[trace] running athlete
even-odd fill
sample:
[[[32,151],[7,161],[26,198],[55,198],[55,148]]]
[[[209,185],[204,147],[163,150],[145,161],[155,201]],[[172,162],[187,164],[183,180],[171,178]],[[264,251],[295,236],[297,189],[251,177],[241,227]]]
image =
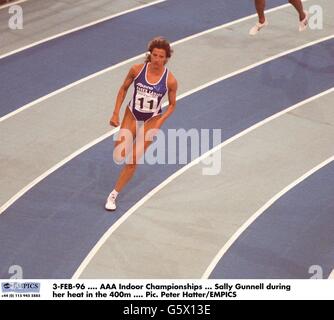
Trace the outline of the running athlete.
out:
[[[132,99],[126,109],[120,130],[119,139],[115,142],[114,155],[114,159],[118,162],[125,160],[130,153],[131,161],[126,161],[125,165],[121,171],[113,191],[108,196],[105,206],[106,210],[112,211],[116,210],[116,200],[117,196],[132,177],[136,169],[139,160],[152,142],[153,137],[164,122],[172,113],[175,109],[176,103],[177,82],[173,74],[164,66],[172,54],[172,50],[168,41],[162,37],[157,37],[150,41],[148,45],[148,53],[144,64],[137,64],[132,66],[123,84],[119,90],[116,101],[113,114],[110,120],[110,125],[117,127],[119,124],[119,114],[121,106],[124,100],[128,89],[133,82],[134,84],[134,91]],[[167,92],[169,105],[163,114],[161,108],[162,99]],[[132,133],[130,144],[126,134],[122,134],[122,132]],[[140,144],[138,141],[144,141]],[[150,137],[147,134],[149,131]]]
[[[258,16],[258,21],[255,26],[250,29],[249,34],[251,35],[255,35],[264,27],[268,25],[268,21],[265,17],[264,13],[266,2],[266,0],[255,0],[255,5]],[[306,30],[308,23],[308,13],[303,9],[303,5],[301,1],[302,0],[289,0],[289,3],[292,4],[297,11],[299,15],[299,30],[300,32]]]

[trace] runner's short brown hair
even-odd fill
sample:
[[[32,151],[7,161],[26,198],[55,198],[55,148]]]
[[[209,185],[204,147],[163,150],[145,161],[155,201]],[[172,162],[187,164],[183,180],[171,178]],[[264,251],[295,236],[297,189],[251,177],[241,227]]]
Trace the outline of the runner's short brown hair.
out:
[[[170,58],[173,52],[173,50],[171,49],[169,41],[167,41],[164,37],[158,36],[160,37],[156,37],[151,40],[148,45],[148,53],[146,57],[146,61],[144,62],[151,62],[150,53],[152,53],[154,48],[163,49],[165,50],[167,59]]]

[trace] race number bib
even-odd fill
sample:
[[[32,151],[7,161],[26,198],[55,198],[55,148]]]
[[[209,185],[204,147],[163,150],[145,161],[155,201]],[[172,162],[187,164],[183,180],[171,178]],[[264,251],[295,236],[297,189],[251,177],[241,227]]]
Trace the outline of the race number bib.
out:
[[[135,107],[136,110],[140,112],[147,113],[154,113],[158,107],[158,97],[147,96],[138,92],[136,96]]]

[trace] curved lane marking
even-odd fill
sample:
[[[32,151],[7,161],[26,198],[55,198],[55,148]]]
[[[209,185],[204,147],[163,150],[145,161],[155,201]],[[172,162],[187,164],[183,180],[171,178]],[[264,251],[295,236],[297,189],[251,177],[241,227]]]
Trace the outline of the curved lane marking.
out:
[[[63,32],[32,43],[23,47],[14,50],[2,55],[0,55],[0,59],[2,59],[6,57],[17,53],[38,45],[46,42],[60,37],[80,30],[97,24],[120,16],[138,10],[163,2],[167,1],[165,0],[158,0],[153,2],[146,4],[130,9],[102,18],[72,29]],[[16,4],[14,3],[10,4],[9,4],[5,6],[10,6]],[[20,2],[24,2],[28,0],[23,0]]]
[[[245,230],[263,213],[277,201],[288,192],[306,179],[314,173],[334,160],[334,155],[333,155],[307,172],[303,175],[294,181],[279,192],[268,201],[247,220],[232,236],[225,244],[220,250],[209,265],[204,273],[201,278],[204,279],[208,279],[210,275],[213,271],[226,252]],[[328,91],[334,91],[332,89]]]
[[[77,85],[117,68],[141,58],[145,57],[145,53],[136,56],[129,59],[123,61],[105,69],[99,71],[72,83],[52,92],[33,101],[9,113],[4,116],[0,117],[0,123],[33,106],[45,100],[72,88]],[[231,26],[253,18],[258,15],[254,14],[249,16],[212,28],[190,36],[171,43],[172,46],[174,46],[201,36],[218,30],[224,28],[230,27]],[[289,6],[289,3],[266,11],[267,12],[274,12]],[[314,44],[318,42],[309,42]],[[4,57],[5,56],[0,56],[0,59]]]
[[[68,162],[77,156],[91,147],[107,138],[119,130],[119,128],[116,128],[109,132],[108,132],[84,146],[67,157],[35,179],[12,197],[4,204],[0,208],[0,215],[10,206],[29,190],[49,175]],[[178,96],[177,101],[196,92],[204,89],[221,81],[239,74],[271,61],[290,53],[295,52],[318,43],[334,38],[334,35],[332,35],[327,37],[317,40],[287,51],[280,53],[256,63],[248,66],[244,68],[238,70],[234,72],[218,78],[186,92]],[[162,106],[164,107],[168,104],[166,103]],[[324,92],[332,90],[332,89],[329,90]]]
[[[192,167],[200,163],[204,159],[213,153],[218,151],[227,145],[254,130],[279,117],[306,104],[334,91],[334,87],[330,89],[303,101],[271,116],[250,127],[213,148],[201,156],[180,169],[152,190],[125,213],[111,226],[92,249],[76,271],[72,277],[77,280],[95,255],[111,235],[111,234],[117,230],[120,225],[126,221],[134,212],[154,195],[179,176]],[[229,247],[241,233],[252,221],[252,217],[257,217],[255,213],[234,235],[228,242]],[[226,244],[219,252],[202,277],[204,279],[208,272],[211,272],[219,260],[220,254],[227,251],[222,250],[228,245]],[[260,212],[268,204],[271,204],[273,197],[267,204],[256,212]],[[334,160],[334,156],[330,159]],[[324,161],[323,167],[326,163]],[[248,224],[246,223],[251,220]]]

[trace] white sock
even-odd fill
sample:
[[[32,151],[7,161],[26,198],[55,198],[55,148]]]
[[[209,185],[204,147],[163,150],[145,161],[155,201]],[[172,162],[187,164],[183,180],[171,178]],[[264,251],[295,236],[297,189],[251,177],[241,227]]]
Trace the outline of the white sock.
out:
[[[116,199],[118,195],[118,193],[115,189],[111,192],[111,196]]]

